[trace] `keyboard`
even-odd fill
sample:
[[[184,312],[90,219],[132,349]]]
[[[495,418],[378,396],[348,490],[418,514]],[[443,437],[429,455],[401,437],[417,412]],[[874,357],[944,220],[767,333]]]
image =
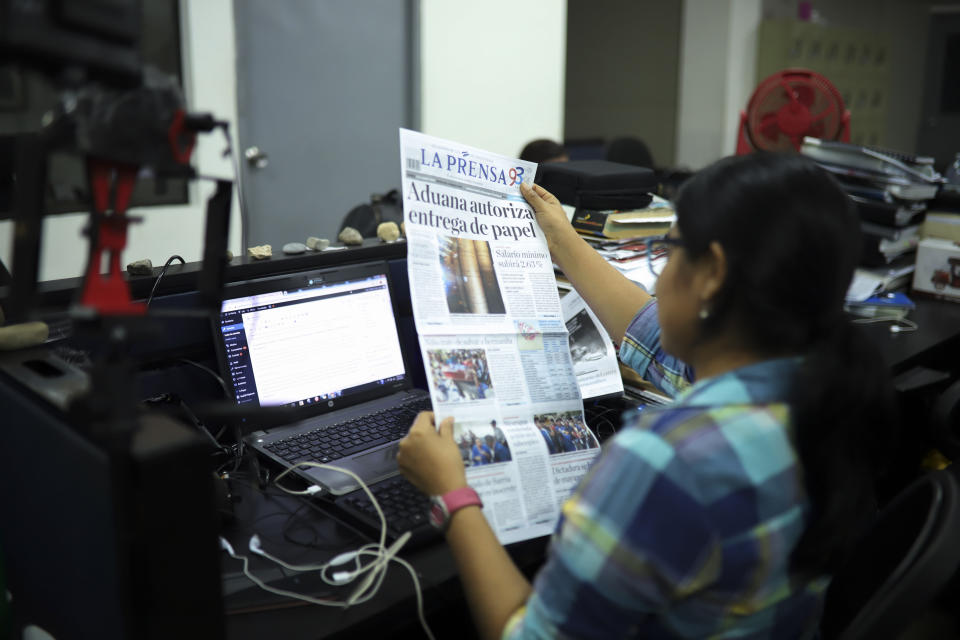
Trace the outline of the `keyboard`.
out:
[[[387,521],[387,539],[391,542],[408,530],[411,534],[411,542],[406,546],[413,546],[440,538],[440,532],[429,524],[428,513],[430,506],[430,499],[401,476],[397,475],[369,486],[379,504]],[[369,530],[373,537],[379,536],[381,525],[378,515],[365,492],[361,489],[338,497],[333,503]]]
[[[349,455],[386,443],[396,441],[406,435],[417,413],[431,408],[430,397],[423,397],[394,407],[322,427],[271,443],[264,448],[290,463],[306,460],[322,463],[329,463]]]

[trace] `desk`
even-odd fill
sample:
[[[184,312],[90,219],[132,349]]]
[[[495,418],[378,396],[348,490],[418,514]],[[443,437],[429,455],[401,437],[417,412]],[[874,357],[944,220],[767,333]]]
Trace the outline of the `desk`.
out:
[[[377,596],[369,602],[346,609],[319,606],[274,595],[259,589],[240,571],[241,563],[222,553],[224,574],[224,604],[228,638],[241,640],[274,637],[292,640],[325,637],[366,637],[389,638],[424,637],[417,615],[413,583],[409,573],[394,562]],[[292,564],[322,563],[340,552],[356,548],[370,541],[320,507],[274,490],[265,495],[242,481],[233,485],[238,489],[237,520],[224,531],[239,554],[250,555],[245,549],[250,536],[254,531],[259,534],[264,549]],[[424,599],[424,611],[436,637],[476,638],[451,555],[445,544],[438,543],[400,553],[417,570]],[[323,583],[316,575],[305,573],[293,579],[294,572],[280,570],[271,561],[253,556],[251,566],[254,573],[274,586],[323,598],[346,598],[353,587],[332,588]],[[508,546],[508,551],[520,568],[530,576],[542,564],[547,538],[540,538]]]
[[[224,562],[228,583],[247,584],[246,593],[228,594],[226,600],[228,630],[231,638],[254,638],[260,632],[278,631],[296,638],[331,634],[344,636],[387,635],[381,625],[385,625],[399,636],[408,633],[415,638],[420,634],[410,578],[398,566],[392,569],[380,595],[374,601],[347,611],[326,610],[310,605],[292,605],[289,601],[253,593],[245,577],[236,575],[236,562],[228,559]],[[891,333],[886,323],[858,326],[875,343],[893,373],[901,373],[915,366],[938,367],[945,363],[957,366],[956,354],[960,353],[960,305],[919,298],[913,317],[919,328],[915,332]],[[421,573],[428,616],[445,626],[434,629],[438,636],[446,635],[442,629],[455,631],[453,637],[471,637],[472,625],[462,601],[462,592],[447,549],[441,545],[405,554]],[[527,572],[536,571],[546,542],[542,539],[530,543],[523,549],[511,549],[512,555]],[[344,527],[337,533],[337,524],[317,514],[310,521],[324,527],[333,536],[343,536],[343,549],[356,547],[362,542]],[[307,551],[294,545],[286,545],[287,551],[294,554],[297,561],[322,561],[334,553],[318,549]],[[316,582],[312,585],[324,593],[325,586]],[[244,596],[252,599],[246,606],[240,606]],[[260,565],[267,570],[275,571],[268,562]],[[462,627],[455,627],[458,616],[462,621]],[[301,588],[308,590],[308,583],[301,583]],[[276,517],[286,519],[286,515],[281,513]]]
[[[225,558],[225,585],[247,587],[225,596],[229,638],[255,638],[267,633],[281,633],[292,638],[369,636],[384,637],[420,636],[412,584],[406,572],[394,565],[381,592],[374,601],[345,611],[295,603],[257,591],[243,575],[237,573],[238,562]],[[960,305],[919,298],[912,317],[918,324],[917,332],[891,333],[887,323],[860,325],[860,329],[874,341],[894,375],[916,366],[940,367],[946,365],[957,366],[960,349]],[[452,560],[444,544],[403,554],[416,566],[421,576],[427,614],[437,636],[475,637]],[[290,498],[260,498],[256,505],[247,504],[253,510],[244,516],[244,521],[259,518],[264,525],[273,517],[272,536],[283,558],[297,562],[318,562],[329,558],[339,550],[354,548],[367,541],[333,518],[313,511],[301,527],[321,527],[329,538],[342,541],[332,549],[312,548],[283,541],[278,525],[290,516],[282,504]],[[539,539],[511,547],[511,555],[527,573],[533,574],[541,563],[547,540]],[[299,582],[299,589],[321,595],[330,591],[321,581]],[[274,564],[265,561],[256,567],[279,578]],[[290,501],[286,509],[294,509],[301,503]],[[243,545],[249,532],[238,536]],[[245,527],[238,524],[235,535]]]
[[[420,635],[412,583],[405,570],[394,564],[376,600],[344,610],[323,608],[262,592],[239,572],[239,563],[218,551],[224,586],[225,627],[229,638],[399,637]],[[253,530],[262,537],[264,547],[292,563],[321,562],[342,551],[355,548],[368,540],[330,513],[305,507],[291,520],[290,515],[304,503],[288,496],[261,496],[237,479],[236,520],[222,530],[242,554]],[[916,332],[891,334],[886,324],[864,325],[860,328],[874,340],[892,371],[899,374],[919,365],[957,372],[960,349],[960,304],[919,299],[911,318],[919,324]],[[445,545],[436,545],[402,553],[420,573],[427,615],[438,637],[472,637],[473,629],[451,557]],[[215,385],[203,373],[186,366],[172,367],[170,350],[200,360],[212,355],[212,346],[199,343],[210,338],[205,322],[196,332],[169,331],[166,339],[174,345],[159,345],[154,352],[166,350],[164,362],[153,353],[154,369],[141,373],[140,380],[144,398],[161,391],[175,391],[189,401],[191,392],[200,395],[216,393]],[[229,270],[230,280],[321,266],[327,256],[309,256],[245,265]],[[168,273],[158,290],[162,293],[155,301],[158,308],[189,304],[190,288],[196,277],[189,267],[182,272]],[[281,575],[269,561],[256,558],[251,568],[269,582],[277,580],[292,591],[328,596],[331,589],[308,576],[294,580]],[[542,562],[546,542],[544,538],[513,545],[508,550],[522,570],[532,575]],[[365,260],[379,258],[402,261],[405,245],[354,249],[340,259]],[[4,470],[11,487],[21,481],[15,464],[33,464],[10,455],[10,466]],[[45,301],[54,305],[53,297],[68,301],[68,285],[61,290],[46,292]],[[134,284],[135,293],[146,295],[154,280],[150,277]],[[399,306],[410,308],[405,289],[398,287]],[[5,554],[30,553],[37,549],[4,548]],[[12,400],[15,396],[0,385],[0,398]],[[189,573],[179,572],[176,578],[190,580]],[[286,525],[293,526],[286,531],[293,541],[283,539]]]
[[[915,366],[924,366],[952,371],[960,375],[960,328],[960,303],[948,302],[919,297],[914,300],[917,306],[908,316],[918,327],[916,331],[895,333],[890,332],[888,323],[862,324],[861,329],[876,343],[894,375],[902,373]]]

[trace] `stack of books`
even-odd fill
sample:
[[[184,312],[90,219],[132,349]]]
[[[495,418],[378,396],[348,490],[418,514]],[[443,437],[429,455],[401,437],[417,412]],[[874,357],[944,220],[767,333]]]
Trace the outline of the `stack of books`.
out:
[[[877,282],[877,290],[890,290],[907,284],[911,279],[922,224],[928,203],[936,196],[943,179],[934,168],[934,159],[877,148],[807,137],[800,148],[802,152],[836,177],[854,204],[860,216],[863,241],[860,263],[862,277],[873,277]]]
[[[915,303],[902,292],[887,292],[874,295],[864,300],[858,301],[849,301],[845,303],[845,310],[854,315],[862,318],[882,320],[903,320],[915,307]]]
[[[574,228],[584,237],[606,240],[614,239],[623,240],[663,235],[668,231],[675,218],[675,214],[672,204],[663,198],[654,195],[648,205],[642,209],[626,210],[608,210],[602,211],[577,208],[574,212],[571,222]]]
[[[602,211],[577,208],[572,212],[571,223],[581,236],[595,248],[608,262],[629,279],[640,285],[650,293],[654,293],[656,277],[649,270],[646,259],[647,241],[667,233],[675,219],[675,210],[670,202],[653,194],[650,203],[642,209],[626,210],[608,210]]]

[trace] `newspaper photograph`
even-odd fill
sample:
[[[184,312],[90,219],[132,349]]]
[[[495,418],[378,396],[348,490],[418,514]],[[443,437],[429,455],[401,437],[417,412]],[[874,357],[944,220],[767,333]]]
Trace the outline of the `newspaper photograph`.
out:
[[[484,514],[503,544],[552,533],[561,506],[601,449],[585,421],[580,389],[571,352],[571,341],[546,241],[533,212],[520,193],[520,184],[532,182],[537,165],[401,128],[400,135],[404,221],[411,300],[430,394],[438,422],[448,417],[454,417],[454,439],[460,450],[469,482],[484,502]],[[585,336],[579,339],[583,345],[592,344]]]
[[[624,391],[618,363],[617,352],[609,335],[597,317],[575,290],[571,290],[560,300],[569,338],[569,347],[577,381],[583,398],[595,398],[613,394],[620,395]]]

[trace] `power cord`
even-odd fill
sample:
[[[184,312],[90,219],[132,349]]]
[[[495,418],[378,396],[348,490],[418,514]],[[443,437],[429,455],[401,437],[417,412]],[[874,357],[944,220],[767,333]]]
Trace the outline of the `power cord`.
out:
[[[179,260],[181,264],[185,264],[185,260],[179,255],[172,255],[164,264],[152,287],[149,295],[146,301],[146,306],[149,307],[160,282],[167,270],[174,260]]]
[[[167,406],[179,409],[182,413],[181,417],[185,417],[199,432],[207,438],[219,453],[223,453],[228,451],[227,447],[221,444],[215,436],[208,430],[206,426],[190,408],[183,399],[176,394],[172,393],[163,393],[156,396],[143,400],[143,404],[149,406]]]
[[[434,636],[428,625],[424,614],[422,589],[415,569],[397,554],[410,537],[410,532],[403,533],[390,547],[386,546],[387,523],[381,507],[373,494],[360,477],[348,469],[309,461],[299,461],[289,466],[273,479],[273,484],[286,493],[294,495],[315,495],[323,490],[316,484],[302,491],[290,489],[281,485],[279,481],[285,476],[300,467],[308,467],[331,470],[346,474],[356,481],[371,501],[381,522],[380,541],[363,546],[356,550],[339,554],[326,563],[307,565],[292,565],[272,555],[263,549],[258,535],[251,536],[248,545],[251,553],[264,557],[289,570],[296,571],[319,571],[321,579],[330,586],[345,586],[360,578],[360,580],[345,600],[318,598],[267,585],[249,570],[249,557],[235,552],[231,544],[224,538],[220,537],[220,545],[231,557],[243,563],[242,571],[251,581],[265,591],[319,605],[346,608],[369,601],[376,595],[382,585],[390,562],[396,562],[407,570],[413,582],[416,596],[418,618],[428,638],[434,640]],[[352,562],[353,566],[349,569],[342,566]],[[362,559],[371,559],[363,564]]]
[[[889,328],[891,333],[904,333],[916,331],[919,325],[914,321],[900,315],[895,315],[891,314],[868,318],[855,318],[850,321],[857,324],[870,324],[886,322],[892,322]]]
[[[601,442],[614,435],[617,430],[617,425],[614,421],[622,413],[622,409],[608,408],[602,408],[598,409],[596,405],[585,407],[584,412],[589,423],[592,425],[597,437]],[[613,418],[609,418],[612,414]]]

